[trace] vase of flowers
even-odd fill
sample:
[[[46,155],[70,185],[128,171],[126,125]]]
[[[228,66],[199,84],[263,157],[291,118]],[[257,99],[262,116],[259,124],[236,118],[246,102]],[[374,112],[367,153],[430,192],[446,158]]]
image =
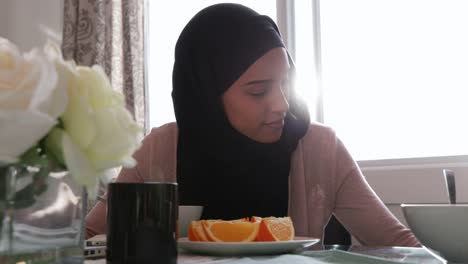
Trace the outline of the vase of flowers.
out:
[[[92,198],[96,195],[98,178],[108,170],[119,166],[132,167],[136,162],[131,156],[139,146],[143,131],[126,109],[123,96],[112,89],[108,78],[100,66],[89,67],[77,66],[72,61],[64,61],[57,44],[48,43],[41,49],[37,48],[22,54],[12,42],[0,37],[0,263],[34,262],[43,263],[79,263],[83,261],[84,218],[86,211],[86,203],[88,194]]]

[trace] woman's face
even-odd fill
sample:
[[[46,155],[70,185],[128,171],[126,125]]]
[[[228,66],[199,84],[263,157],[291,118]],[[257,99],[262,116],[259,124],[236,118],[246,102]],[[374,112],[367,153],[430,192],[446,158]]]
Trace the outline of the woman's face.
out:
[[[261,57],[244,72],[237,81],[233,83],[223,95],[222,100],[225,112],[230,123],[237,131],[258,142],[269,143],[277,141],[281,136],[284,124],[284,119],[289,108],[288,100],[289,96],[289,86],[288,74],[290,66],[285,48],[274,48]]]

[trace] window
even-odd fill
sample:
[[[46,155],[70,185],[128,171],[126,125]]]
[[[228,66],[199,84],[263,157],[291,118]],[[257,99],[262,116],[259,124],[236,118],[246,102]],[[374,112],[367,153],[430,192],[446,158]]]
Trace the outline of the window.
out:
[[[468,172],[468,123],[464,114],[468,112],[468,104],[464,103],[468,84],[468,38],[464,32],[468,24],[468,18],[465,14],[468,7],[468,2],[453,0],[444,1],[436,0],[340,0],[328,1],[313,0],[309,1],[294,1],[296,62],[298,70],[297,88],[307,90],[309,107],[316,112],[311,115],[335,129],[359,164],[369,183],[394,214],[404,222],[399,203],[447,203],[447,196],[443,188],[442,169],[448,168],[456,171],[458,187],[466,188],[464,177]],[[468,196],[458,196],[459,200],[468,201]]]
[[[206,7],[224,1],[216,0],[200,0],[194,1],[175,0],[171,1],[148,1],[148,47],[148,56],[147,60],[148,70],[148,84],[150,116],[150,127],[156,127],[168,122],[175,121],[171,95],[172,87],[172,70],[174,59],[174,52],[177,39],[184,27],[188,22],[197,12]],[[264,0],[260,1],[252,0],[238,0],[229,2],[244,4],[262,14],[269,15],[274,21],[276,17],[276,0]]]
[[[352,0],[320,1],[321,36],[322,80],[324,95],[324,122],[335,128],[357,160],[368,160],[461,155],[468,154],[468,121],[465,115],[468,111],[467,97],[468,77],[468,36],[465,32],[468,25],[468,2],[452,0],[447,1],[433,0]]]

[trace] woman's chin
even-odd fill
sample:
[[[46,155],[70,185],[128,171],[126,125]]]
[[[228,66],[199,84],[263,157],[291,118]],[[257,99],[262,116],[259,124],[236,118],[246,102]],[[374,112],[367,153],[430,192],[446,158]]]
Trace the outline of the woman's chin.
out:
[[[274,132],[266,133],[265,133],[256,137],[257,138],[251,138],[254,140],[261,143],[273,143],[277,142],[280,138],[282,134],[282,130]]]

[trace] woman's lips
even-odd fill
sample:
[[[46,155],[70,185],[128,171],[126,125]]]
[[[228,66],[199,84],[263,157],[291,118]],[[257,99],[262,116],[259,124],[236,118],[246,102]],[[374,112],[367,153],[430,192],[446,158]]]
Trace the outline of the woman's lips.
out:
[[[265,123],[266,126],[271,127],[275,129],[282,129],[284,125],[284,120],[282,119],[280,120],[279,120],[271,122]]]

